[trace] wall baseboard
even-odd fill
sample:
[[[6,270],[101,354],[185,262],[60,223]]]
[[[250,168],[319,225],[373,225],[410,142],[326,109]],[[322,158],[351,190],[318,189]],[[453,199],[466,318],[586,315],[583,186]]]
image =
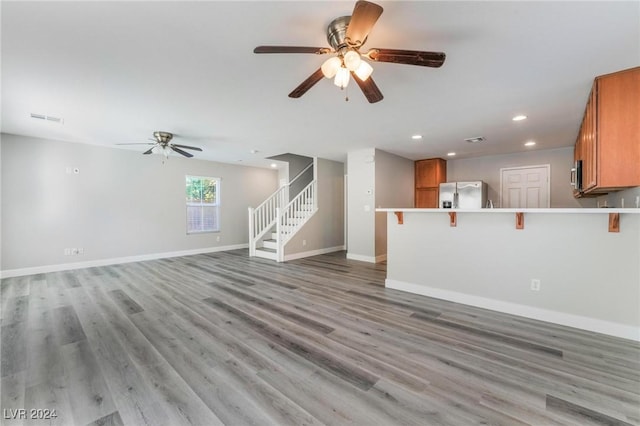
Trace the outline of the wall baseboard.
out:
[[[348,254],[346,255],[347,259],[367,262],[370,263],[378,263],[383,262],[387,260],[387,254],[379,255],[374,257],[372,256],[366,256],[355,254],[346,253]]]
[[[388,288],[464,304],[495,311],[543,321],[594,332],[636,341],[640,341],[640,328],[623,324],[587,317],[550,310],[467,294],[430,287],[418,284],[386,279],[384,287]]]
[[[320,249],[303,252],[295,253],[284,256],[284,261],[286,261],[298,259],[313,256],[330,253],[338,251],[344,251],[346,246],[342,245],[338,246]]]
[[[44,273],[71,270],[85,268],[143,261],[167,258],[193,255],[246,248],[248,247],[248,243],[242,244],[195,249],[171,252],[149,254],[115,258],[93,260],[81,262],[41,266],[0,271],[0,278],[6,278]]]
[[[372,256],[367,256],[348,253],[346,254],[347,259],[352,260],[361,261],[371,263],[376,263],[376,258]]]

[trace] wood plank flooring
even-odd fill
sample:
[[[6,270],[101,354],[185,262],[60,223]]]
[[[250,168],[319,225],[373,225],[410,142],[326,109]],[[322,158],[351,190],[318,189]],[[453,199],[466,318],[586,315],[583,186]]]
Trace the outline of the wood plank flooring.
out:
[[[640,425],[640,344],[634,342],[392,290],[384,289],[385,266],[346,260],[343,252],[279,264],[248,256],[246,250],[240,250],[5,279],[1,282],[1,400],[3,425],[466,425],[470,424],[537,425]],[[33,418],[31,409],[54,410],[57,417],[45,420]]]

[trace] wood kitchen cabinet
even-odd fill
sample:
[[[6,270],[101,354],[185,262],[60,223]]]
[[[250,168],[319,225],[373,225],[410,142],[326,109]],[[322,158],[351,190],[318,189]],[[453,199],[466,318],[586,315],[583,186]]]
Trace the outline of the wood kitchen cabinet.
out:
[[[575,190],[574,195],[579,196],[592,194],[596,195],[629,187],[640,186],[640,67],[598,77],[594,81],[576,143],[574,153],[575,160],[582,160],[582,184],[581,191]]]
[[[576,143],[574,150],[574,161],[582,160],[581,190],[574,187],[574,196],[579,197],[585,188],[593,188],[596,184],[596,105],[597,105],[595,84],[588,99],[583,120]]]
[[[446,181],[446,161],[439,158],[421,160],[415,161],[415,208],[437,208],[439,197],[439,184]]]

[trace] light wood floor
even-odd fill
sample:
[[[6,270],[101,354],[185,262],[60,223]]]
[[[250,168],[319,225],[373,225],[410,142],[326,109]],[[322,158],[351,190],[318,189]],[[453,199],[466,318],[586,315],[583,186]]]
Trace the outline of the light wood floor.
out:
[[[3,424],[122,425],[284,425],[353,424],[362,425],[575,424],[640,425],[640,345],[634,342],[474,308],[383,288],[385,266],[346,260],[343,252],[279,264],[248,257],[245,250],[235,251],[5,279],[2,283],[1,387]],[[56,410],[57,417],[50,421],[31,419],[29,409]],[[27,408],[26,420],[6,419],[19,408]]]

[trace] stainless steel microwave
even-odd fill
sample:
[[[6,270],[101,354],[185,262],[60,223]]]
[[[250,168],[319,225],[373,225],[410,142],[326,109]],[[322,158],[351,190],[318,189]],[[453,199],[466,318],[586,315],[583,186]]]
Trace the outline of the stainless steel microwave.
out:
[[[583,186],[582,185],[582,160],[578,160],[574,162],[574,166],[571,170],[571,186],[577,191],[582,191]]]

